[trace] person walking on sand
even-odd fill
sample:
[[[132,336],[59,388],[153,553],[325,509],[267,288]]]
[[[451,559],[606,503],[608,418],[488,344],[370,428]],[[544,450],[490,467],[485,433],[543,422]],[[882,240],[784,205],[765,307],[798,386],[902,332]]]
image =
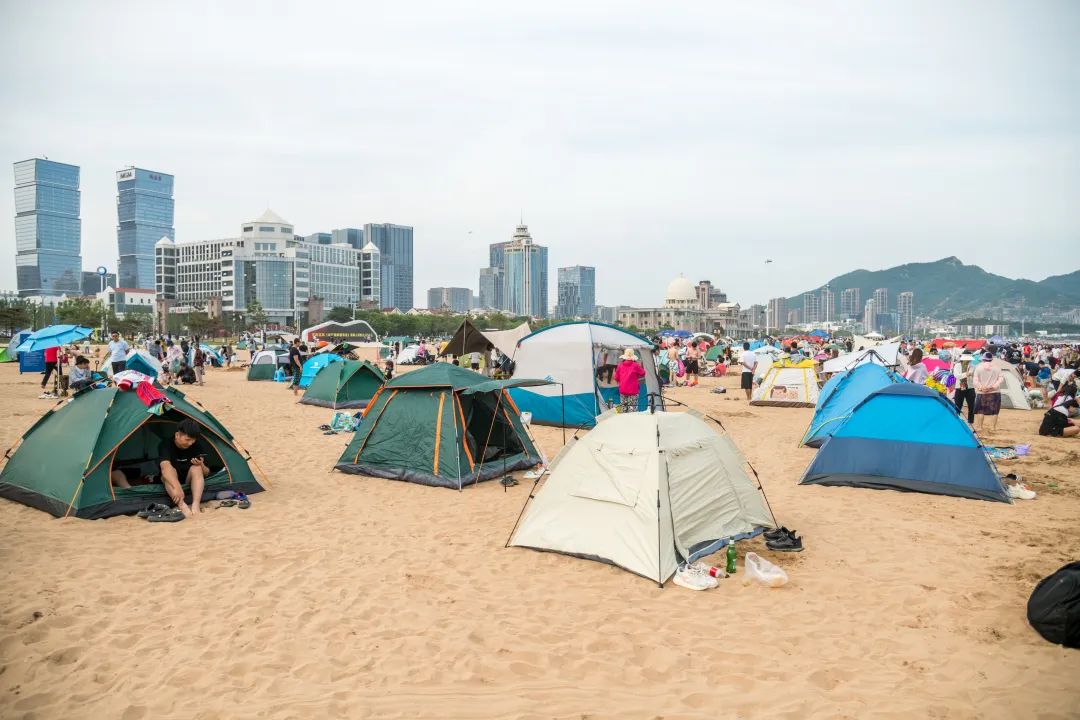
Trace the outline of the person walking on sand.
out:
[[[746,399],[750,400],[752,396],[753,383],[754,373],[758,362],[757,355],[751,351],[749,342],[743,342],[743,351],[739,360],[742,371],[741,380],[741,388],[745,393]]]
[[[206,356],[203,350],[198,346],[196,346],[194,352],[193,365],[198,385],[203,386],[204,384],[204,376]]]
[[[972,380],[976,394],[976,400],[977,430],[981,431],[985,425],[985,417],[992,417],[990,432],[995,432],[1001,405],[1001,396],[1000,389],[1004,381],[1001,371],[992,364],[993,355],[988,352],[983,355],[982,361],[975,368],[972,374]]]
[[[112,372],[115,375],[125,369],[127,355],[129,348],[128,343],[122,339],[120,335],[117,331],[113,331],[110,335],[111,339],[108,345],[109,356]]]
[[[699,384],[699,369],[701,353],[696,342],[691,342],[686,350],[686,357],[685,362],[687,379],[686,383],[688,387],[693,387]]]
[[[288,364],[292,372],[292,379],[289,386],[292,390],[294,396],[298,395],[299,384],[302,372],[303,360],[300,348],[300,338],[295,338],[289,348]]]
[[[645,377],[646,372],[640,363],[634,350],[627,348],[620,358],[620,363],[614,373],[614,378],[619,387],[621,411],[625,413],[637,411],[640,390],[639,381]]]

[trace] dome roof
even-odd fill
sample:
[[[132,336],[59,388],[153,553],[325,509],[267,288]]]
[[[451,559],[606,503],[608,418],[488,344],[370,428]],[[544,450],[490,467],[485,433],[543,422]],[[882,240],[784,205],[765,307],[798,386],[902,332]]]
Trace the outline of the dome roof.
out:
[[[686,278],[681,275],[672,280],[667,287],[665,298],[668,301],[697,301],[697,294],[695,286]]]

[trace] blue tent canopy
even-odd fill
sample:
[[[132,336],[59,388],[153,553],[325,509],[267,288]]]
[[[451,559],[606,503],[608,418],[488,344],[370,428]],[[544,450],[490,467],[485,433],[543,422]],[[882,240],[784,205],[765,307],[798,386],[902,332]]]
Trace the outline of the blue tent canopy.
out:
[[[821,390],[813,418],[802,441],[804,445],[817,448],[840,427],[855,407],[870,394],[891,384],[906,381],[890,369],[874,363],[864,363],[850,370],[833,375]]]
[[[821,338],[827,338],[830,336],[828,332],[823,330],[818,329],[810,332],[809,335],[810,337]]]
[[[669,329],[667,330],[662,330],[657,334],[661,337],[674,337],[682,339],[687,339],[693,337],[692,333],[686,330],[678,329],[680,330],[673,330]]]
[[[321,369],[333,363],[340,362],[344,362],[344,358],[333,353],[321,353],[313,356],[303,363],[299,385],[300,389],[306,389]]]
[[[920,492],[1011,503],[1007,491],[994,465],[990,462],[977,439],[951,403],[929,387],[904,382],[892,384],[873,392],[859,403],[831,437],[826,438],[815,458],[805,472],[799,484],[820,484]]]

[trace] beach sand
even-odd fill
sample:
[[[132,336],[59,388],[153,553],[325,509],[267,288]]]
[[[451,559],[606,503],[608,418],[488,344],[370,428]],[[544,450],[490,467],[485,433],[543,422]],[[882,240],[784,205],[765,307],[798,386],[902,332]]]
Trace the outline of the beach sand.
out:
[[[206,386],[189,388],[246,446],[272,481],[272,490],[252,497],[252,509],[220,508],[178,524],[150,524],[132,517],[58,520],[34,509],[0,499],[0,713],[3,718],[741,718],[1080,718],[1080,652],[1048,644],[1025,621],[1026,600],[1037,581],[1080,555],[1080,441],[1038,438],[1039,412],[1004,411],[995,444],[1032,443],[1031,456],[1004,465],[1023,475],[1040,497],[1010,505],[920,494],[796,485],[814,451],[797,447],[812,410],[748,407],[732,378],[703,380],[701,387],[675,390],[672,396],[719,418],[757,471],[779,520],[805,537],[803,554],[771,554],[758,539],[751,548],[786,569],[792,581],[779,590],[743,584],[741,572],[707,593],[665,588],[606,564],[503,546],[532,484],[508,489],[489,482],[460,492],[329,472],[348,440],[317,431],[332,411],[297,404],[282,383],[245,381],[244,371],[210,370]],[[36,399],[38,377],[0,365],[1,443],[7,448],[53,403]],[[549,458],[561,447],[561,429],[533,428]],[[723,383],[727,396],[708,392]]]

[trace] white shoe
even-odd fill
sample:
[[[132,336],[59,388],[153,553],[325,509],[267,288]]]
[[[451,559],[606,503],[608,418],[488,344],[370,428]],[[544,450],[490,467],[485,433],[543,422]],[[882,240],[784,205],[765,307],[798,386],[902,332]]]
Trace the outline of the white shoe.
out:
[[[711,581],[712,586],[715,587],[719,585],[719,580],[724,577],[729,577],[725,572],[719,577],[715,577],[709,574],[710,566],[701,561],[699,561],[692,564],[690,568],[694,571],[699,573],[709,581]]]
[[[1007,490],[1010,497],[1014,499],[1021,499],[1030,500],[1036,498],[1037,494],[1023,485],[1018,484],[1014,485],[1008,485]]]
[[[710,589],[716,586],[715,580],[700,572],[691,567],[680,567],[676,572],[673,579],[676,585],[692,590],[698,591],[702,591]]]

